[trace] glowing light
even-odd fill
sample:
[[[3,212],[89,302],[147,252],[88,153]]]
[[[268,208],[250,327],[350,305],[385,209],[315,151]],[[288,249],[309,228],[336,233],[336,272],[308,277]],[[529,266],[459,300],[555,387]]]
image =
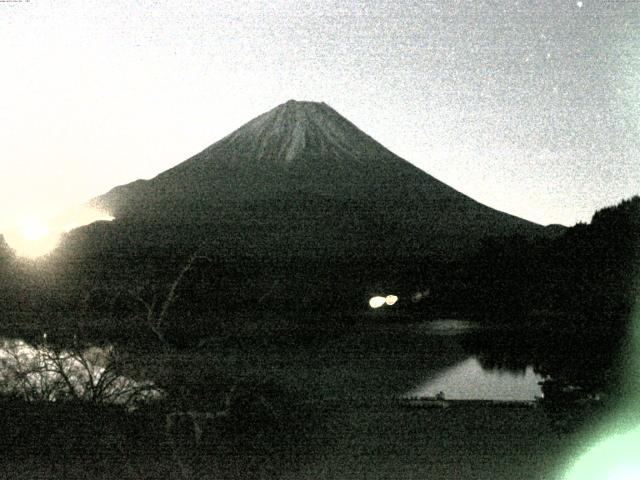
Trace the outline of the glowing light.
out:
[[[82,226],[101,220],[111,220],[115,218],[106,213],[92,208],[81,207],[64,213],[63,215],[51,216],[46,220],[40,217],[30,216],[24,218],[14,226],[9,226],[3,233],[6,241],[15,251],[17,255],[30,258],[36,258],[50,253],[58,244],[63,233]]]
[[[381,307],[385,305],[386,301],[385,297],[379,296],[375,296],[371,298],[370,297],[369,304],[371,308],[376,309]]]
[[[58,242],[59,236],[55,232],[49,222],[34,216],[31,216],[22,218],[16,227],[3,232],[7,242],[15,251],[20,256],[33,258],[41,256],[54,249]]]
[[[386,296],[375,296],[370,298],[369,303],[370,307],[374,309],[380,308],[385,305],[390,306],[394,305],[398,301],[398,297],[395,295],[388,295]]]
[[[386,295],[385,301],[386,305],[392,306],[393,305],[398,301],[398,297],[395,295],[388,295],[387,297]]]
[[[49,229],[45,222],[35,217],[24,218],[20,223],[20,233],[24,239],[28,241],[32,241],[37,240],[49,234]]]
[[[58,218],[58,223],[60,226],[60,230],[66,233],[76,228],[98,221],[112,221],[116,218],[101,210],[89,208],[80,208],[69,212],[65,215]]]

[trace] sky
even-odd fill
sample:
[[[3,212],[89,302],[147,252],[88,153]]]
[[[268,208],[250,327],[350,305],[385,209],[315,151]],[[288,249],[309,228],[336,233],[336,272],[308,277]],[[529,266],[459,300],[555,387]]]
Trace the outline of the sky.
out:
[[[25,0],[0,2],[0,229],[14,246],[67,225],[85,222],[92,214],[84,212],[62,218],[59,214],[123,183],[154,176],[205,148],[252,118],[290,99],[324,101],[395,153],[458,190],[487,205],[542,224],[588,222],[594,211],[640,192],[640,2],[636,0],[555,0],[329,1],[224,1]]]

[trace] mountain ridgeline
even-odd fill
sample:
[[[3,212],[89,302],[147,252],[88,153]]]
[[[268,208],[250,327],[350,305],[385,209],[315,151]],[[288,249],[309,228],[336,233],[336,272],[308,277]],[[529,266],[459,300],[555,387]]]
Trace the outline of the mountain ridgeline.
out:
[[[118,187],[92,201],[92,205],[109,211],[121,223],[139,231],[138,240],[165,243],[167,247],[213,242],[222,255],[283,258],[393,258],[450,257],[474,247],[483,237],[518,233],[533,235],[545,231],[542,227],[484,206],[451,188],[392,153],[324,103],[290,101],[254,119],[200,153],[148,181],[142,180]]]

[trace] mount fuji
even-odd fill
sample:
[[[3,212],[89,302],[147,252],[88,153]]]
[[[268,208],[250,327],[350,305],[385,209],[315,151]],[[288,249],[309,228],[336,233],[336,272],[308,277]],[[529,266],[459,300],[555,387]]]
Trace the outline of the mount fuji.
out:
[[[128,224],[131,241],[169,248],[215,242],[217,252],[224,256],[316,258],[331,257],[338,258],[368,257],[387,258],[454,257],[475,247],[483,237],[515,234],[535,235],[544,232],[543,227],[483,205],[439,181],[388,150],[326,104],[291,100],[257,117],[196,155],[149,180],[140,180],[118,187],[91,201],[91,205],[107,211],[117,219],[113,226]]]

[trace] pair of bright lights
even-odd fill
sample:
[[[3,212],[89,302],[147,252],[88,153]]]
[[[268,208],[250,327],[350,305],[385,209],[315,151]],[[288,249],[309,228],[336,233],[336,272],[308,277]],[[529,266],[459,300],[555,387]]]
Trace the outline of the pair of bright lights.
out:
[[[384,305],[392,306],[398,301],[398,297],[395,295],[388,295],[385,297],[379,296],[375,296],[369,299],[369,303],[370,307],[374,309],[380,308]]]

